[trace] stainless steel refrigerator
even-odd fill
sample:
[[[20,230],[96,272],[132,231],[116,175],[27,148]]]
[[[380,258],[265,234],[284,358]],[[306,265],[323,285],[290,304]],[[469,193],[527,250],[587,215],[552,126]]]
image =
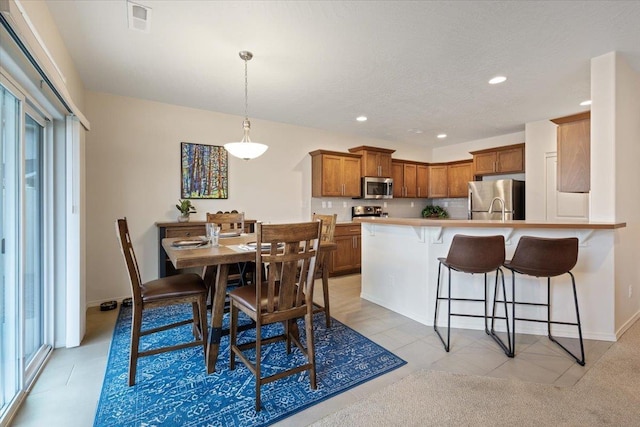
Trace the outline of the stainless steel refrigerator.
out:
[[[504,205],[505,220],[520,220],[525,219],[525,198],[524,181],[509,179],[485,181],[472,181],[468,183],[468,218],[474,220],[501,220],[502,216],[502,210]]]

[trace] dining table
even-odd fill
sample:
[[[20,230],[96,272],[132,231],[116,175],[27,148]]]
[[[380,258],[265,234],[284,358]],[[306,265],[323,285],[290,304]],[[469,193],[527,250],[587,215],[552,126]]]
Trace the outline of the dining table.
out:
[[[228,334],[228,330],[222,328],[229,270],[231,264],[256,261],[256,249],[251,245],[257,241],[255,233],[247,234],[230,234],[229,238],[221,233],[218,246],[214,246],[206,242],[203,236],[196,236],[185,241],[184,237],[162,239],[162,245],[173,266],[177,269],[196,267],[204,267],[203,276],[205,283],[213,292],[212,310],[205,357],[206,368],[209,375],[214,372],[218,356],[220,342],[223,335]],[[322,241],[319,246],[317,263],[329,255],[329,252],[336,249],[337,245],[333,242]],[[322,268],[322,285],[327,286],[328,282],[328,268]],[[198,238],[202,240],[201,244],[197,243]]]

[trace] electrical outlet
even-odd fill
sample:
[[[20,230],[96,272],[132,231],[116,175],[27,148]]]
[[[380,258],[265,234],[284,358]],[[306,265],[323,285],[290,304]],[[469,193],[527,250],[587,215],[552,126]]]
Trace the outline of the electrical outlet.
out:
[[[343,208],[347,208],[347,202],[343,202]]]
[[[411,207],[414,207],[414,203],[413,200],[411,203]]]
[[[387,202],[383,202],[383,207],[386,208],[387,208]]]
[[[326,209],[327,205],[326,201],[322,201],[322,208],[325,209]]]
[[[628,290],[628,298],[631,298],[632,296],[633,290],[631,285],[629,285]]]
[[[327,206],[328,208],[332,208],[332,203],[330,200],[328,203],[327,201]]]

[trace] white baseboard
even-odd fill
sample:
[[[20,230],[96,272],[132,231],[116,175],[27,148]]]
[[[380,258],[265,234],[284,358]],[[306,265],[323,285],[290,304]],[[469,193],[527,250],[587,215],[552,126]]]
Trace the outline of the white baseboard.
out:
[[[619,328],[616,332],[616,341],[640,318],[640,311],[639,311],[633,316]]]

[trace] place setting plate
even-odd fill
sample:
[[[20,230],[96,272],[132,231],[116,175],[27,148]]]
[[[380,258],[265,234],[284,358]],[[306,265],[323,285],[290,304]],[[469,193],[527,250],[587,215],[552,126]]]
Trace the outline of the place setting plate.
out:
[[[196,240],[190,240],[192,239],[188,240],[182,240],[176,241],[172,243],[172,246],[178,248],[191,248],[203,246],[207,244],[207,240],[200,239]]]

